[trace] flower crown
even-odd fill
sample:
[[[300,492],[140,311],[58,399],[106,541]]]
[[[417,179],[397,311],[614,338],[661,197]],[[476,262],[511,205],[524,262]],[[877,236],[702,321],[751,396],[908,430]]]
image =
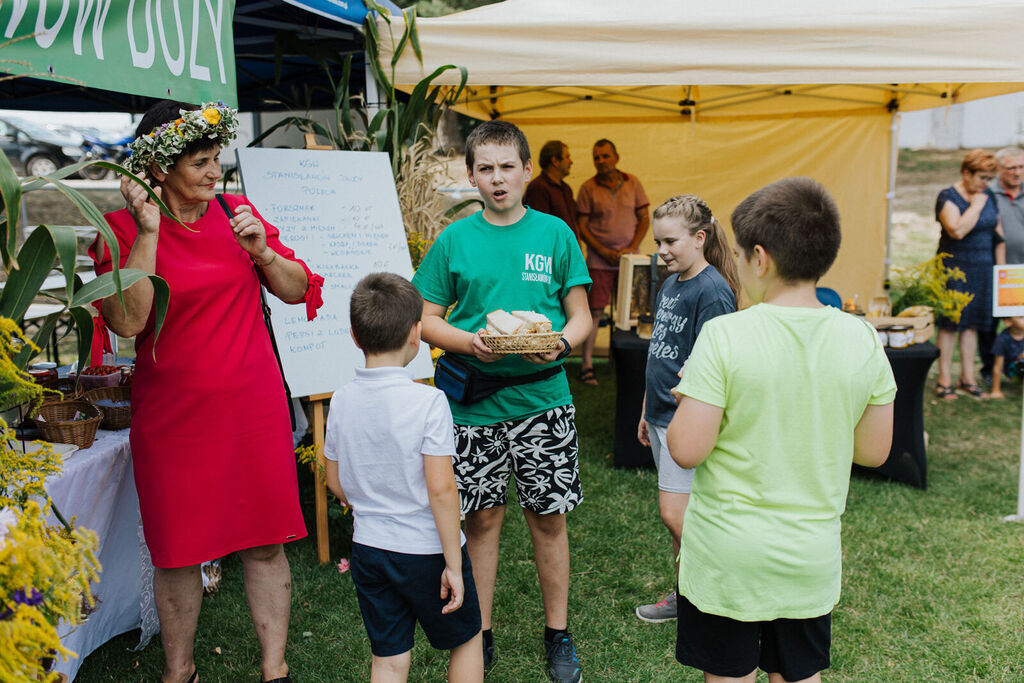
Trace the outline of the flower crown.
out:
[[[125,167],[134,173],[147,170],[152,163],[156,163],[164,172],[174,163],[184,150],[187,144],[204,137],[215,139],[222,147],[235,138],[238,125],[237,110],[226,106],[222,101],[204,103],[199,110],[179,110],[180,118],[162,125],[150,132],[139,137],[129,145],[130,156],[125,161]]]

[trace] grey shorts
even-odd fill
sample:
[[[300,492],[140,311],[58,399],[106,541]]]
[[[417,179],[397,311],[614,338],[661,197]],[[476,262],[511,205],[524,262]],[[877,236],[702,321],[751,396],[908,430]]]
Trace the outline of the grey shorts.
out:
[[[571,404],[554,408],[538,415],[481,426],[454,425],[456,452],[453,463],[463,514],[507,504],[510,477],[514,474],[518,500],[521,506],[538,514],[556,514],[569,512],[583,499],[578,469],[577,438],[574,420],[575,407]]]
[[[694,469],[681,467],[674,461],[669,453],[667,442],[667,427],[661,427],[648,423],[648,433],[655,465],[658,472],[658,487],[660,491],[690,494],[694,477]]]

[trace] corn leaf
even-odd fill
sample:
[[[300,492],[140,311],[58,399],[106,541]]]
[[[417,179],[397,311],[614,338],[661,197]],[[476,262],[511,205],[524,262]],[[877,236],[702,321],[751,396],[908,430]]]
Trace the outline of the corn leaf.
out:
[[[93,325],[93,317],[89,310],[83,306],[78,306],[68,309],[75,323],[77,334],[78,368],[86,368],[90,364],[91,356],[91,347],[94,330]]]
[[[119,245],[113,232],[96,206],[77,190],[59,181],[51,181],[55,188],[71,200],[90,224],[96,228],[111,254],[113,266],[112,275],[113,280],[117,287],[119,298],[124,306],[119,269]]]
[[[411,7],[407,12],[406,16],[409,27],[409,37],[414,53],[418,62],[422,66],[423,62],[422,51],[420,45],[416,23],[416,14],[415,7]]]
[[[334,137],[323,125],[313,119],[297,116],[289,116],[277,122],[251,141],[247,146],[250,147],[256,147],[271,134],[282,128],[286,129],[293,126],[301,130],[311,132],[333,141]]]
[[[6,211],[7,219],[3,224],[4,228],[3,232],[0,236],[0,253],[5,266],[14,268],[18,267],[16,252],[17,228],[20,215],[20,202],[22,194],[22,188],[13,167],[5,155],[0,155],[0,198],[2,205],[0,209]]]
[[[64,272],[66,284],[65,289],[67,298],[70,299],[74,292],[77,249],[77,236],[71,226],[52,226],[43,224],[37,227],[36,230],[46,230],[49,234],[55,248],[58,261]]]
[[[0,295],[0,315],[4,316],[16,321],[21,321],[44,281],[53,267],[57,252],[49,233],[44,229],[36,229],[27,238],[19,253],[20,268],[9,272],[7,281]]]
[[[141,270],[128,268],[120,270],[124,289],[128,287],[142,279],[148,277],[153,285],[155,318],[153,355],[155,359],[156,344],[166,316],[169,300],[169,289],[166,281],[159,277]],[[101,275],[77,290],[70,303],[71,308],[82,307],[115,294],[117,290],[112,271]]]
[[[478,198],[470,198],[457,203],[449,208],[444,213],[445,218],[453,218],[463,210],[474,204],[479,204],[482,208],[484,204],[482,200]]]
[[[410,38],[410,34],[416,25],[410,22],[410,16],[414,15],[415,9],[406,9],[402,11],[405,19],[405,27],[397,45],[394,49],[391,60],[391,66],[395,67],[400,59],[403,52]]]
[[[341,107],[340,117],[346,136],[351,135],[354,129],[351,115],[350,98],[348,93],[352,60],[352,55],[347,55],[343,61],[341,82],[338,89],[340,96],[340,102],[336,95],[335,108]]]
[[[379,30],[373,13],[368,13],[364,21],[364,31],[367,38],[365,41],[365,51],[377,82],[387,90],[391,90],[391,85],[381,65],[378,46],[380,41]],[[382,15],[389,24],[391,22],[386,13]]]
[[[46,316],[33,337],[32,342],[40,349],[44,349],[53,334],[59,318],[63,312],[58,312]],[[21,349],[12,359],[12,361],[18,369],[23,370],[35,354],[35,350],[30,346],[26,344]]]

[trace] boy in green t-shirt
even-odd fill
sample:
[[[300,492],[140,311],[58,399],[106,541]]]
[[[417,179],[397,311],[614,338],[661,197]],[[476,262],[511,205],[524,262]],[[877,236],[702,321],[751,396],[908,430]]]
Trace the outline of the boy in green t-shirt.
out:
[[[497,120],[480,124],[467,139],[466,161],[470,183],[480,191],[485,210],[447,226],[431,247],[412,280],[424,297],[422,338],[492,376],[511,377],[538,373],[539,366],[556,367],[590,332],[590,317],[585,288],[591,281],[573,231],[560,219],[523,207],[522,198],[532,171],[528,143],[520,130],[508,122]],[[565,514],[583,500],[578,471],[574,408],[564,371],[554,374],[532,382],[506,387],[472,404],[451,401],[456,443],[454,466],[466,523],[465,532],[480,604],[485,666],[489,666],[494,656],[491,617],[500,538],[510,477],[514,473],[518,498],[530,530],[545,613],[545,645],[550,679],[577,683],[582,673],[568,626],[569,553]],[[491,352],[481,339],[487,313],[497,309],[533,311],[544,314],[563,335],[556,350],[547,353],[502,356]]]
[[[885,462],[891,443],[895,381],[876,332],[864,321],[818,302],[814,285],[833,263],[840,244],[839,215],[825,188],[808,178],[789,178],[765,187],[745,199],[731,215],[739,259],[739,275],[752,307],[708,321],[696,341],[677,390],[683,397],[668,429],[669,452],[681,467],[697,467],[681,539],[676,659],[705,672],[705,680],[733,679],[754,682],[758,667],[768,672],[772,681],[820,680],[820,671],[830,666],[830,614],[839,597],[841,576],[840,520],[848,492],[851,463],[875,467]]]

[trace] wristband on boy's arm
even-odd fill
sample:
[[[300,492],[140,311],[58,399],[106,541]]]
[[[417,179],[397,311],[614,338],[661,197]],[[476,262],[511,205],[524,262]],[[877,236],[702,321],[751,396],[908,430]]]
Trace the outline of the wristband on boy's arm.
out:
[[[555,360],[559,360],[563,359],[569,355],[572,351],[572,346],[564,336],[559,338],[564,347],[562,351],[557,355]]]

